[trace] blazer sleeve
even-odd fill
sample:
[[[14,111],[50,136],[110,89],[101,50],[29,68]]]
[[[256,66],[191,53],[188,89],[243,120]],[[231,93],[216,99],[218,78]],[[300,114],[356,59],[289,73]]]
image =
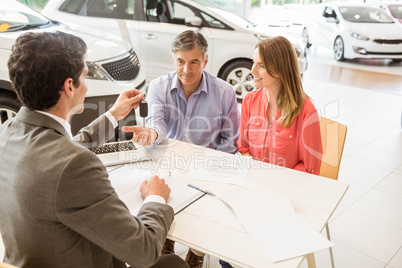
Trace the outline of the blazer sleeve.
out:
[[[115,135],[114,129],[112,124],[109,120],[105,115],[101,115],[100,117],[96,119],[87,126],[81,129],[73,138],[74,141],[91,150],[91,151],[95,151],[98,147],[110,140]]]
[[[153,202],[144,204],[136,217],[132,216],[126,206],[119,198],[110,183],[104,166],[92,152],[83,150],[67,161],[60,176],[56,191],[56,213],[61,223],[68,227],[120,260],[134,267],[149,267],[157,262],[167,234],[174,216],[173,210],[170,206]]]

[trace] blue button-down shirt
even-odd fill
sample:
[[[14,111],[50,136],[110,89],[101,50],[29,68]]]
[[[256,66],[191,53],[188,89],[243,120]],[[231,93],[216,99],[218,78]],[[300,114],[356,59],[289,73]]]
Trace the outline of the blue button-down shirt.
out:
[[[239,133],[240,115],[234,90],[227,82],[213,76],[205,71],[203,71],[202,81],[197,91],[190,96],[187,101],[176,72],[171,72],[166,75],[156,79],[151,82],[148,90],[147,100],[149,107],[149,115],[146,121],[146,126],[153,129],[158,133],[158,137],[153,144],[159,144],[166,138],[174,139],[187,142],[222,151],[232,153],[236,153],[236,143]]]

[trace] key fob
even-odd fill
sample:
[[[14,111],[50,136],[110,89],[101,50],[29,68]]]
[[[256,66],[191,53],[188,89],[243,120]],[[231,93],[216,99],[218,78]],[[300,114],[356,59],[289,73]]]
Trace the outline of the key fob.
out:
[[[148,105],[146,101],[141,101],[140,104],[140,116],[144,118],[148,116]]]

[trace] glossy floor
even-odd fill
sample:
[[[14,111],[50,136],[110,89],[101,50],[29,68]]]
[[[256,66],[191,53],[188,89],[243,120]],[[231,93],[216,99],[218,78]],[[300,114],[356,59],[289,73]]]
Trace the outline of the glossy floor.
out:
[[[347,125],[348,130],[339,179],[350,184],[350,188],[332,217],[329,224],[331,232],[336,268],[402,268],[402,132],[401,123],[402,101],[402,64],[394,64],[389,61],[357,60],[340,64],[333,59],[330,51],[312,48],[309,54],[309,68],[304,78],[304,89],[313,100],[321,115]],[[328,250],[315,253],[317,267],[331,267]],[[182,245],[176,245],[176,253],[185,258],[188,248]],[[215,268],[220,267],[217,259],[211,256],[210,267]],[[0,258],[5,253],[0,242]],[[305,262],[300,267],[308,267]]]

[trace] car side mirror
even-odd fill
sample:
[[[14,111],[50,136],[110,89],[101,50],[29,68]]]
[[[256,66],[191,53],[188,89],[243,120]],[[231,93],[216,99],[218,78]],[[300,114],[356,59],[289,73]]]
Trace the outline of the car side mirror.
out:
[[[201,27],[202,25],[202,19],[196,16],[189,16],[191,17],[186,17],[185,20],[185,24],[186,26],[195,27]]]
[[[338,23],[338,19],[332,17],[328,17],[327,19],[326,17],[326,22],[331,23]]]

